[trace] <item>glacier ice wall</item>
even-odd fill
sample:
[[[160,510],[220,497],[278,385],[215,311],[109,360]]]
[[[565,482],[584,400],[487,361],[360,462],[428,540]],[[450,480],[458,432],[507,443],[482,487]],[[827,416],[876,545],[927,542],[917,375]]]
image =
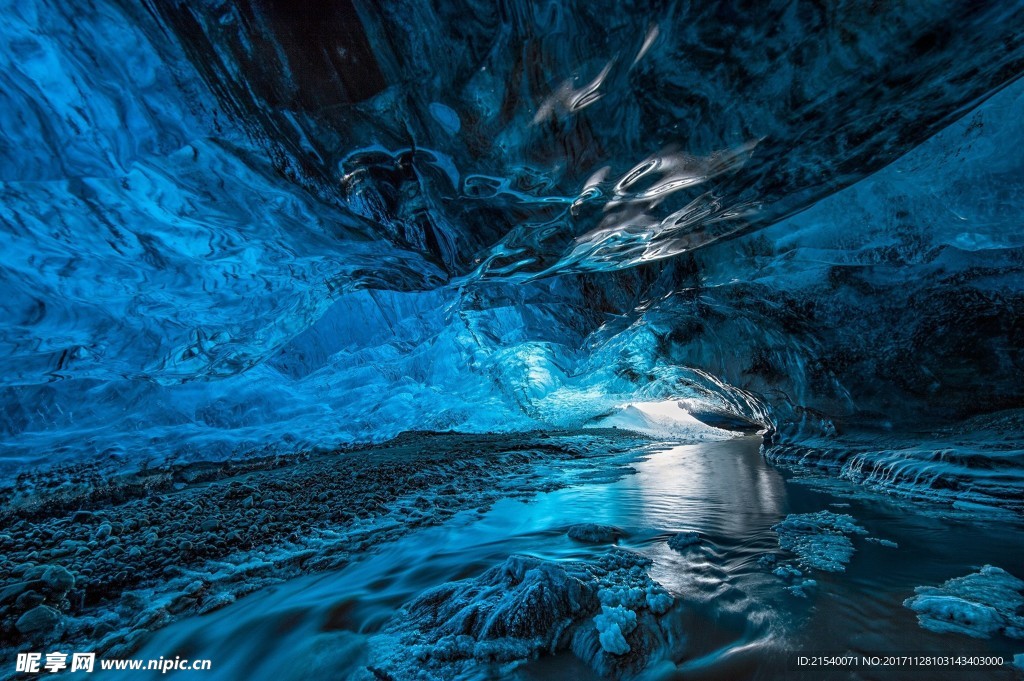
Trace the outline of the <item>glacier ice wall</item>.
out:
[[[1020,220],[1024,18],[1018,3],[912,3],[866,11],[863,3],[757,2],[399,2],[235,0],[64,3],[38,0],[4,6],[0,101],[0,467],[101,457],[133,464],[169,458],[218,458],[260,449],[297,449],[387,438],[405,429],[515,429],[585,425],[625,402],[675,398],[737,414],[791,438],[841,435],[861,429],[916,430],[1023,405]]]

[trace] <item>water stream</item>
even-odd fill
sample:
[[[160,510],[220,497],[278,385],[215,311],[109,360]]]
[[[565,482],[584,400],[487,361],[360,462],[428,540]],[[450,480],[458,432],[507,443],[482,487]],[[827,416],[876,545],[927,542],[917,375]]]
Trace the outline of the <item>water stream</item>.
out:
[[[364,643],[402,604],[425,589],[444,582],[475,576],[515,552],[551,559],[588,559],[608,548],[575,543],[566,536],[567,526],[584,521],[616,525],[627,534],[618,544],[654,559],[649,575],[678,597],[677,620],[687,633],[684,659],[650,668],[648,676],[661,679],[822,678],[1015,678],[1012,669],[921,669],[827,670],[795,667],[796,653],[941,653],[1001,655],[1010,660],[1024,645],[1004,638],[986,640],[930,632],[918,626],[914,612],[901,605],[918,585],[935,585],[990,563],[1019,575],[1024,554],[1024,532],[1018,522],[946,516],[940,509],[866,493],[839,483],[820,489],[764,462],[758,451],[758,438],[746,437],[728,441],[669,447],[638,459],[634,473],[615,480],[588,481],[522,501],[501,501],[485,513],[465,512],[444,525],[419,531],[337,572],[313,575],[254,593],[219,611],[178,622],[157,633],[136,657],[211,658],[214,671],[201,673],[204,678],[288,679],[343,678],[367,662]],[[818,584],[805,599],[791,594],[759,557],[780,551],[772,526],[789,514],[821,510],[849,513],[875,537],[897,542],[898,549],[854,537],[856,552],[845,573],[812,573]],[[515,672],[518,679],[596,679],[583,663],[566,653],[527,664]],[[683,529],[700,532],[702,542],[681,552],[670,549],[664,540]],[[780,552],[780,563],[792,557]]]

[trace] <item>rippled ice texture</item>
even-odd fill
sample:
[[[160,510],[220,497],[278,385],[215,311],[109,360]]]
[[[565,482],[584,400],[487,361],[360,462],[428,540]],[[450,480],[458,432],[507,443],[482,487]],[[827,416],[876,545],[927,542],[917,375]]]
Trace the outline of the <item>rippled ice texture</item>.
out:
[[[635,4],[616,2],[337,2],[321,5],[274,0],[148,4],[103,0],[87,5],[41,0],[5,6],[0,23],[0,393],[0,455],[4,469],[97,458],[128,466],[174,458],[217,458],[265,447],[296,449],[387,438],[405,429],[497,430],[593,424],[629,403],[680,398],[695,409],[771,427],[781,442],[815,437],[811,460],[843,463],[827,447],[855,432],[867,432],[861,460],[877,461],[877,429],[931,432],[950,421],[1023,406],[1022,192],[1024,15],[1017,3],[901,4],[866,11],[862,3],[752,2]],[[923,456],[952,447],[956,475],[969,480],[996,455],[1000,472],[985,500],[1013,498],[1020,485],[1020,438],[986,449],[969,427],[928,440]],[[1000,416],[980,430],[1013,431]],[[905,475],[917,487],[923,463]]]

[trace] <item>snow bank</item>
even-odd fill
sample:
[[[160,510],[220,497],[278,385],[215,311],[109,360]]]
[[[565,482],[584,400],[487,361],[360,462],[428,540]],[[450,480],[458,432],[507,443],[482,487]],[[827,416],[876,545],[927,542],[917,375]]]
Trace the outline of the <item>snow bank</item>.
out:
[[[589,426],[600,428],[619,428],[643,433],[661,439],[692,442],[725,440],[735,437],[737,433],[707,425],[695,418],[684,409],[681,402],[674,400],[667,401],[637,402],[620,405],[615,413],[592,422]]]

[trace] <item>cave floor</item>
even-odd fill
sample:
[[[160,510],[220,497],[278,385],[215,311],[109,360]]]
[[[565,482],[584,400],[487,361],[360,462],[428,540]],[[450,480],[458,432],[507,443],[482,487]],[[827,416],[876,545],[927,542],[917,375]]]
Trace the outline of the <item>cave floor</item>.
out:
[[[679,643],[650,665],[651,678],[864,678],[865,670],[798,669],[795,654],[916,654],[1001,655],[1009,661],[1024,645],[999,634],[985,639],[926,631],[903,603],[917,586],[936,585],[990,563],[1017,572],[1024,552],[1024,532],[1018,518],[976,516],[875,494],[839,481],[811,478],[764,462],[756,437],[674,446],[616,430],[578,433],[530,433],[513,436],[410,434],[388,444],[354,451],[221,464],[198,464],[141,472],[101,490],[74,485],[7,499],[0,548],[3,564],[0,595],[40,590],[40,566],[60,564],[77,577],[73,589],[46,598],[63,613],[63,646],[111,656],[211,658],[216,670],[206,678],[347,678],[372,664],[373,638],[411,597],[446,582],[474,577],[516,553],[553,561],[594,561],[608,550],[608,540],[589,544],[569,539],[567,529],[582,522],[616,527],[618,546],[650,559],[649,576],[675,596],[670,625],[679,630]],[[790,551],[781,551],[775,526],[788,516],[824,511],[851,516],[864,532],[849,535],[854,552],[841,572],[811,569]],[[565,651],[501,672],[519,679],[598,679],[579,657]],[[5,640],[17,640],[15,597],[0,602]],[[868,669],[869,678],[921,678],[922,669]],[[970,678],[1015,678],[1012,669],[973,669]],[[699,540],[684,548],[671,549],[667,541],[682,532],[696,532]],[[933,668],[927,678],[964,679],[963,670]],[[2,654],[11,657],[32,641],[23,639]],[[776,574],[779,567],[801,570],[800,578]]]
[[[67,467],[20,477],[17,484],[0,492],[0,640],[14,644],[0,646],[0,669],[28,644],[59,640],[110,657],[127,656],[156,630],[182,617],[216,610],[244,594],[308,573],[341,568],[358,556],[423,527],[443,523],[461,511],[482,512],[498,500],[525,497],[588,478],[613,476],[650,443],[645,437],[613,430],[582,433],[524,433],[517,436],[409,433],[384,444],[347,451],[164,466],[108,478],[97,464]],[[62,614],[54,628],[25,636],[15,624],[39,597]],[[41,579],[47,567],[62,566],[76,578],[73,587],[52,589]]]

